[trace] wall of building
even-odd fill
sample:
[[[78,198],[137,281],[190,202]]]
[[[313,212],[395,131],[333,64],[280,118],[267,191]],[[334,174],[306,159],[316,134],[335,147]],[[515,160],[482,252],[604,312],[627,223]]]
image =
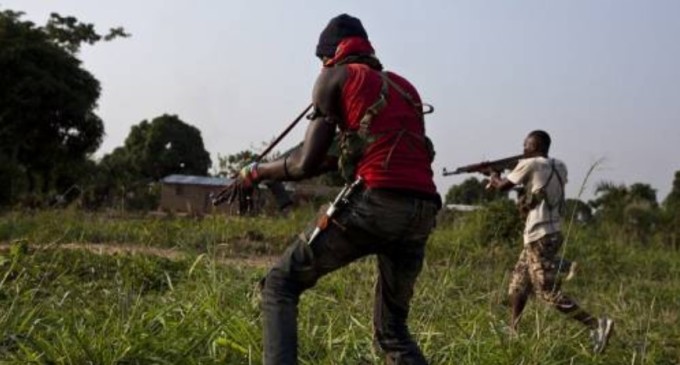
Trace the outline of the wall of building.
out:
[[[161,194],[159,210],[165,211],[186,213],[193,214],[205,214],[217,212],[222,213],[232,213],[233,207],[223,204],[217,207],[213,207],[210,200],[210,194],[218,192],[220,189],[213,186],[176,184],[163,184],[161,188]]]

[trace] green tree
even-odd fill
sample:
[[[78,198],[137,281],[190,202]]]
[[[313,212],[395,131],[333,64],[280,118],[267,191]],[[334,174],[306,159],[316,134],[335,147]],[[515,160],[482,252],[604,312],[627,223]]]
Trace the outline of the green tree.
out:
[[[46,25],[42,28],[43,32],[47,34],[51,41],[71,53],[76,53],[80,50],[80,46],[84,43],[92,45],[102,40],[109,41],[118,37],[130,37],[122,27],[113,28],[109,30],[108,34],[102,35],[96,32],[93,24],[83,23],[73,16],[62,16],[56,13],[52,13]]]
[[[666,211],[679,215],[680,215],[680,171],[676,171],[673,182],[671,191],[665,199],[663,204]]]
[[[217,175],[222,176],[229,177],[233,176],[237,173],[247,164],[251,162],[255,159],[257,155],[254,151],[250,150],[243,150],[234,154],[226,155],[227,156],[218,155],[218,168]]]
[[[175,115],[164,114],[149,121],[145,120],[132,127],[123,145],[104,155],[90,174],[89,184],[85,190],[84,204],[91,209],[103,206],[113,206],[126,209],[147,210],[157,208],[160,196],[157,182],[165,176],[173,174],[207,175],[211,162],[209,154],[205,149],[201,134],[197,128],[182,121]]]
[[[663,217],[664,231],[666,235],[666,243],[676,248],[680,246],[680,171],[676,171],[673,182],[671,191],[664,200],[663,205]]]
[[[637,183],[633,183],[629,188],[628,198],[629,202],[635,202],[639,203],[646,204],[653,208],[658,208],[658,203],[656,193],[656,189],[653,189],[649,184]]]
[[[447,204],[459,204],[474,205],[488,203],[501,198],[507,198],[507,193],[501,192],[497,190],[489,190],[485,188],[488,183],[488,179],[479,180],[474,177],[470,177],[462,182],[461,184],[453,185],[447,192],[445,200]]]
[[[133,127],[125,141],[124,152],[120,159],[127,162],[132,170],[140,177],[158,180],[171,174],[207,175],[211,164],[210,154],[205,150],[200,130],[182,121],[175,115],[164,114],[149,122],[145,120]]]
[[[104,206],[116,206],[124,199],[124,195],[131,185],[138,181],[141,181],[142,177],[132,168],[132,164],[124,147],[118,147],[109,154],[102,157],[92,168],[89,174],[90,178],[86,185],[83,204],[86,208],[95,209]]]
[[[596,187],[595,192],[596,198],[588,203],[596,210],[596,217],[601,220],[606,220],[618,224],[624,224],[624,211],[627,204],[628,188],[622,184],[615,184],[611,182],[600,182]]]
[[[661,219],[658,203],[656,199],[656,191],[648,184],[636,183],[628,187],[622,184],[618,185],[610,182],[602,182],[596,188],[596,194],[597,198],[589,203],[596,209],[595,215],[601,222],[612,225],[616,229],[622,229],[627,236],[646,243]]]
[[[566,219],[574,219],[576,222],[587,223],[593,220],[593,214],[591,206],[584,202],[578,199],[565,199],[565,205]]]
[[[60,167],[86,163],[87,156],[99,148],[105,129],[101,120],[94,112],[100,93],[100,85],[93,75],[84,69],[75,54],[82,43],[92,44],[102,39],[91,24],[80,23],[76,18],[52,14],[46,26],[37,26],[31,22],[22,20],[22,13],[6,10],[0,12],[0,96],[0,160],[5,161],[0,167],[0,184],[9,192],[0,197],[0,203],[6,203],[21,193],[45,194],[52,189],[60,189],[54,183],[73,169],[60,169]],[[102,37],[107,40],[120,36],[128,36],[119,28]]]
[[[460,232],[464,235],[471,235],[462,239],[484,245],[507,244],[512,245],[522,238],[523,221],[514,202],[509,199],[497,199],[487,203],[480,209],[467,213],[458,215],[453,221],[465,222],[460,226],[465,228]]]

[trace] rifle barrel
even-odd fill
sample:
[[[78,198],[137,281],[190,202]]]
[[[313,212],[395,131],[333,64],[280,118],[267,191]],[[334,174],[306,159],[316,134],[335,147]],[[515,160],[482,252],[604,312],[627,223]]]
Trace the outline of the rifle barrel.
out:
[[[517,161],[525,157],[522,155],[516,155],[510,157],[489,161],[485,161],[459,167],[452,171],[447,171],[446,167],[443,170],[443,176],[447,176],[465,173],[480,172],[484,169],[492,168],[493,169],[499,169],[503,170],[513,168]]]

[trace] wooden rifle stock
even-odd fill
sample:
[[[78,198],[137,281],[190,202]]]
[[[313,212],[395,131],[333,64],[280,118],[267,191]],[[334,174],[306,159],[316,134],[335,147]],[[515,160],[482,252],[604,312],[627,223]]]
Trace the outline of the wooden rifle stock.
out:
[[[359,177],[354,182],[346,184],[326,210],[317,223],[317,225],[308,239],[307,244],[311,245],[321,232],[327,228],[338,211],[343,207],[349,203],[349,198],[359,187],[363,182],[363,178]]]

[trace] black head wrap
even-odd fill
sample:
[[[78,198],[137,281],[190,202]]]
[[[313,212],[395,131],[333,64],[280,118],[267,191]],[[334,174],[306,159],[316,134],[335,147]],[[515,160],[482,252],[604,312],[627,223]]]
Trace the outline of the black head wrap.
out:
[[[333,57],[338,46],[342,39],[349,37],[360,37],[368,40],[368,36],[360,20],[347,14],[342,14],[331,19],[328,24],[321,33],[319,37],[319,41],[316,50],[316,56],[320,58],[326,57],[331,58]]]

